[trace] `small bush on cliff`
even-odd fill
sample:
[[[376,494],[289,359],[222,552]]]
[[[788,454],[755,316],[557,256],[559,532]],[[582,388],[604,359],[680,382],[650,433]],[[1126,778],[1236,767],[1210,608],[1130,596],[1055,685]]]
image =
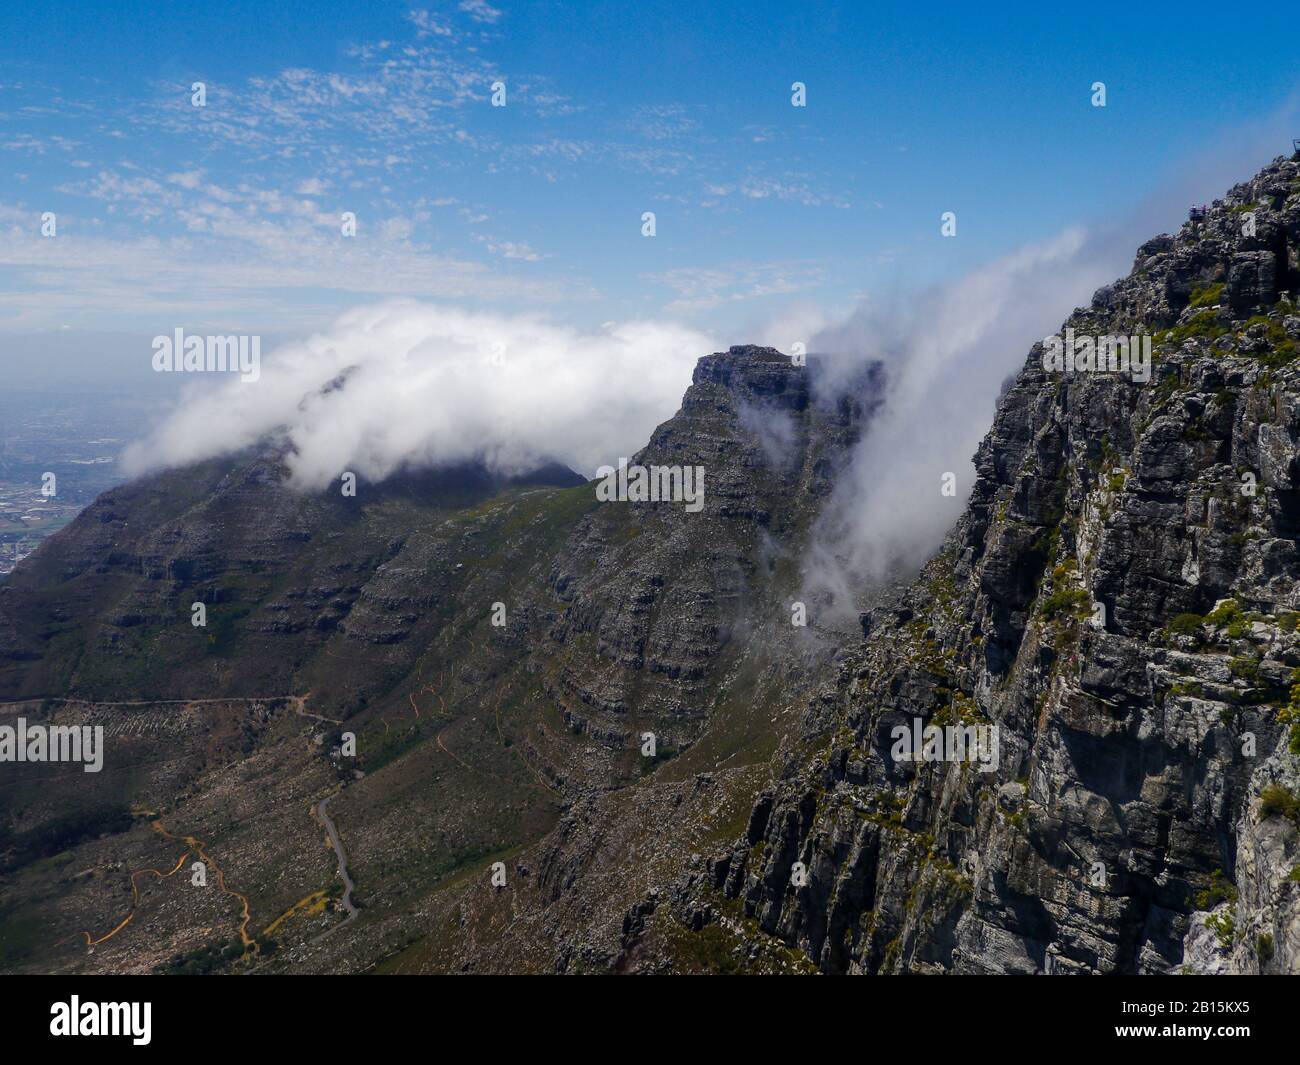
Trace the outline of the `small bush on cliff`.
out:
[[[1227,879],[1221,869],[1216,869],[1211,873],[1209,885],[1195,896],[1195,903],[1197,910],[1208,910],[1212,909],[1221,902],[1236,902],[1238,894],[1236,887]]]
[[[1053,592],[1044,600],[1042,610],[1044,616],[1050,620],[1061,614],[1078,618],[1085,617],[1090,613],[1090,600],[1087,592],[1083,589],[1065,588]]]
[[[1176,636],[1186,636],[1199,638],[1205,619],[1200,615],[1192,613],[1182,613],[1173,618],[1166,626],[1167,633]]]
[[[1260,818],[1279,816],[1284,817],[1300,824],[1300,800],[1286,787],[1279,785],[1269,785],[1260,792]]]
[[[1235,918],[1232,912],[1228,910],[1218,914],[1211,915],[1205,919],[1205,926],[1214,932],[1221,947],[1227,950],[1231,947],[1235,938]]]
[[[1288,703],[1279,709],[1277,717],[1280,722],[1289,726],[1289,737],[1288,750],[1295,755],[1300,756],[1300,669],[1295,669],[1292,674],[1292,683]]]
[[[1241,680],[1252,687],[1257,687],[1260,683],[1260,661],[1258,657],[1250,656],[1237,656],[1230,661],[1230,670],[1233,677]]]
[[[1205,620],[1207,624],[1225,629],[1227,636],[1231,639],[1240,639],[1245,637],[1248,631],[1248,620],[1236,600],[1226,600],[1218,606],[1206,616]]]
[[[1206,622],[1212,625],[1219,626],[1228,625],[1241,618],[1242,614],[1240,607],[1234,599],[1228,599],[1217,606],[1205,618]]]

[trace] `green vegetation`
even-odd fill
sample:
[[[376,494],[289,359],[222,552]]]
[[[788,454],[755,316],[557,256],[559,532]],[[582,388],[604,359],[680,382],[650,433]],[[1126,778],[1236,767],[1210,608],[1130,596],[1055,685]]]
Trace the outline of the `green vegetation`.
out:
[[[44,915],[33,907],[27,907],[21,910],[16,902],[0,903],[0,970],[11,969],[21,961],[36,954],[43,947],[47,945],[48,926]]]
[[[1221,312],[1215,307],[1221,301],[1224,285],[1220,282],[1194,288],[1189,307],[1200,309],[1184,323],[1156,332],[1153,337],[1153,343],[1179,346],[1190,339],[1211,341],[1211,350],[1218,354],[1239,354],[1233,350],[1215,343],[1232,332],[1221,320]],[[1294,307],[1282,300],[1275,308],[1273,316],[1256,315],[1246,321],[1237,337],[1258,335],[1249,339],[1263,339],[1268,349],[1253,356],[1264,366],[1274,369],[1290,364],[1300,353],[1296,340],[1288,334],[1281,321],[1282,317],[1294,313]]]
[[[206,649],[210,654],[227,658],[233,657],[240,648],[239,639],[243,630],[240,624],[253,613],[252,607],[247,605],[228,605],[224,606],[213,604],[208,606],[206,634]]]
[[[1256,953],[1261,963],[1266,963],[1272,960],[1274,953],[1274,937],[1270,934],[1262,933],[1257,936],[1256,943]]]
[[[1223,626],[1241,618],[1242,614],[1240,607],[1235,600],[1230,599],[1224,601],[1206,616],[1205,621],[1212,625]]]
[[[782,972],[812,974],[818,970],[803,952],[787,946],[763,932],[755,919],[744,914],[740,900],[726,898],[717,892],[709,891],[710,907],[720,911],[727,921],[713,920],[694,932],[668,914],[656,915],[648,938],[659,938],[681,971],[732,975]]]
[[[1226,877],[1221,869],[1216,869],[1211,873],[1209,885],[1195,896],[1195,905],[1198,910],[1207,910],[1212,909],[1221,902],[1235,903],[1238,896],[1237,888]]]
[[[1276,816],[1284,817],[1300,825],[1300,799],[1289,789],[1281,785],[1274,784],[1266,787],[1261,791],[1259,808],[1261,819]]]
[[[1205,919],[1205,926],[1214,932],[1221,947],[1228,950],[1232,946],[1235,936],[1235,917],[1231,910],[1216,914],[1212,914]]]
[[[1086,590],[1077,588],[1064,588],[1053,592],[1043,601],[1042,612],[1045,618],[1053,620],[1062,615],[1083,619],[1091,614],[1091,602]]]
[[[1247,321],[1246,326],[1247,331],[1254,326],[1262,326],[1264,330],[1264,337],[1270,349],[1268,353],[1258,356],[1259,361],[1272,368],[1281,367],[1293,361],[1300,352],[1294,339],[1292,339],[1278,320],[1261,315],[1256,315]]]
[[[1218,304],[1225,286],[1222,281],[1208,285],[1198,286],[1193,289],[1189,305],[1196,308],[1212,307]]]
[[[1075,559],[1071,558],[1067,558],[1055,567],[1052,572],[1052,578],[1054,583],[1059,582],[1077,571],[1077,563]]]
[[[1213,309],[1207,309],[1199,312],[1182,324],[1154,333],[1153,344],[1162,344],[1167,343],[1179,346],[1189,339],[1201,339],[1213,341],[1220,338],[1229,332],[1228,328],[1220,323],[1218,312]]]
[[[1230,664],[1230,669],[1233,677],[1242,680],[1252,687],[1257,687],[1260,683],[1260,659],[1256,656],[1239,656],[1233,658]]]
[[[1300,756],[1300,668],[1292,671],[1292,684],[1290,690],[1288,702],[1278,710],[1277,719],[1285,725],[1289,726],[1289,735],[1288,750],[1294,755]]]
[[[69,850],[81,843],[104,835],[121,833],[130,828],[134,820],[128,807],[120,802],[69,812],[33,826],[22,832],[17,832],[8,826],[0,823],[0,853],[8,852],[9,865],[13,868]]]
[[[243,956],[244,950],[240,939],[236,937],[223,942],[219,941],[207,944],[190,952],[175,955],[166,963],[155,968],[154,973],[160,975],[207,975],[223,970]]]
[[[1198,638],[1202,635],[1202,629],[1205,619],[1200,615],[1192,613],[1182,613],[1173,618],[1166,626],[1166,632],[1173,636],[1186,636]]]
[[[1238,603],[1232,599],[1224,601],[1205,617],[1205,622],[1212,626],[1225,628],[1227,636],[1231,639],[1243,639],[1248,633],[1249,619],[1242,611]]]

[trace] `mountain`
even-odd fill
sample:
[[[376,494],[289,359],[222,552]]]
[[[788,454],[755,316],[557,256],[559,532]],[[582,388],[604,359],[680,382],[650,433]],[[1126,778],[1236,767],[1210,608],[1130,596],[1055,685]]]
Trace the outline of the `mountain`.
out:
[[[634,464],[704,467],[707,478],[703,509],[660,503],[599,503],[594,486],[561,469],[509,482],[472,468],[416,473],[311,495],[291,490],[283,446],[156,475],[104,495],[25,563],[0,590],[0,723],[103,724],[108,738],[103,771],[93,775],[55,765],[7,765],[0,793],[0,871],[7,883],[0,962],[12,969],[167,971],[197,967],[353,970],[435,949],[424,908],[448,905],[496,861],[512,858],[584,803],[723,764],[764,765],[774,743],[770,718],[815,681],[828,648],[787,623],[795,570],[776,545],[800,538],[870,412],[879,374],[867,371],[861,400],[818,401],[809,371],[769,348],[738,348],[701,359],[679,413],[657,430]],[[317,802],[328,795],[362,916],[336,936],[341,887]],[[201,895],[173,869],[186,835],[202,841],[225,886]],[[642,756],[644,732],[655,733],[654,757]],[[206,625],[191,624],[195,602],[205,605]],[[129,913],[131,924],[99,943]]]
[[[0,591],[0,720],[105,726],[105,769],[6,763],[0,782],[0,964],[6,971],[257,972],[1300,972],[1300,374],[1295,289],[1300,278],[1300,160],[1278,160],[1179,230],[1141,245],[1132,271],[1068,317],[1062,335],[1151,337],[1151,374],[1053,369],[1051,344],[1033,344],[976,456],[976,480],[964,513],[922,572],[869,594],[860,625],[835,625],[809,600],[807,627],[791,623],[815,519],[889,386],[877,365],[846,392],[819,387],[820,364],[749,346],[701,358],[680,410],[631,462],[705,469],[704,504],[598,501],[596,486],[554,469],[514,482],[471,468],[409,474],[343,494],[294,492],[277,448],[156,475],[106,494],[20,566]],[[996,759],[900,760],[896,729],[963,725],[996,737]],[[190,624],[194,602],[206,605],[207,626]]]
[[[1140,246],[1131,275],[1102,289],[1064,324],[1078,336],[1153,335],[1155,368],[1149,384],[1111,372],[1047,372],[1041,343],[1030,351],[976,457],[977,479],[965,513],[938,554],[904,593],[870,611],[867,638],[845,658],[830,697],[808,706],[799,747],[785,753],[732,849],[706,854],[646,924],[647,896],[632,921],[647,955],[666,924],[709,929],[731,957],[780,941],[827,972],[1109,973],[1300,972],[1300,672],[1300,556],[1300,375],[1295,290],[1300,280],[1300,163],[1277,160],[1180,230]],[[915,716],[932,723],[989,723],[1000,727],[1000,766],[992,775],[964,763],[900,763],[890,758],[891,727]],[[807,867],[806,885],[790,883],[795,861]]]

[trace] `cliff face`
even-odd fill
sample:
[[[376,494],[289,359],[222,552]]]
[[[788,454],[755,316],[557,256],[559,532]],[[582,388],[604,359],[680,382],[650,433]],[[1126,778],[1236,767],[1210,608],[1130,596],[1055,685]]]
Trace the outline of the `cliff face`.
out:
[[[937,557],[908,590],[863,619],[868,636],[842,667],[832,705],[813,704],[803,722],[809,754],[790,753],[779,779],[758,799],[742,839],[677,885],[669,912],[689,927],[725,926],[739,953],[772,936],[829,972],[1300,972],[1300,731],[1292,688],[1300,661],[1298,562],[1300,503],[1300,323],[1292,289],[1300,286],[1300,164],[1280,160],[1212,206],[1204,220],[1141,246],[1131,275],[1101,291],[1064,324],[1079,336],[1153,334],[1155,365],[1148,384],[1110,371],[1048,372],[1035,344],[976,456],[977,480],[967,510]],[[967,762],[893,760],[891,728],[912,719],[998,726],[1001,763],[993,774]]]

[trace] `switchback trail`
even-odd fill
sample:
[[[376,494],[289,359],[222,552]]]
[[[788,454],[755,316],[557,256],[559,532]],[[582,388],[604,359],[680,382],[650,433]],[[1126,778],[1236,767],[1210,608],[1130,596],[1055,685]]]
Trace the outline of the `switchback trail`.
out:
[[[246,953],[254,941],[247,933],[250,917],[249,901],[247,896],[226,886],[224,873],[217,862],[207,852],[204,844],[193,836],[178,837],[169,832],[159,818],[151,821],[151,827],[165,839],[171,842],[184,842],[214,871],[217,884],[221,892],[239,900],[242,908],[242,920],[239,932]],[[160,880],[169,878],[179,872],[190,851],[182,853],[175,866],[165,874],[154,868],[139,869],[131,874],[132,904],[127,916],[107,934],[96,939],[88,932],[82,931],[87,946],[92,948],[113,937],[133,921],[140,901],[137,881],[137,877],[147,872]]]
[[[85,930],[81,933],[85,938],[87,947],[92,948],[108,940],[132,922],[139,904],[139,892],[136,878],[145,873],[149,873],[160,880],[167,879],[178,872],[189,855],[188,851],[181,853],[175,866],[167,874],[153,868],[146,868],[138,870],[132,873],[130,879],[132,894],[132,904],[127,916],[115,927],[105,935],[97,939],[92,939],[91,934]]]
[[[254,945],[254,941],[247,931],[251,919],[249,898],[245,895],[226,886],[223,870],[216,861],[208,854],[202,841],[191,835],[179,837],[196,852],[203,861],[215,871],[216,883],[221,892],[239,900],[242,908],[242,919],[239,932],[245,953]],[[160,819],[152,822],[152,827],[167,840],[178,841],[177,837],[168,831]]]

